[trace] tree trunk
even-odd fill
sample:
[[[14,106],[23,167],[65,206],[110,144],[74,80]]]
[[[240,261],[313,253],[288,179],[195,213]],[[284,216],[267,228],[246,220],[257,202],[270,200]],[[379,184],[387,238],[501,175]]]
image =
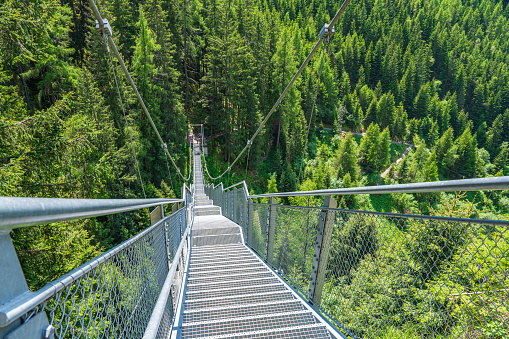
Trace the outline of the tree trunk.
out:
[[[25,101],[27,105],[29,112],[31,109],[31,104],[27,87],[26,83],[22,75],[23,71],[22,68],[21,63],[18,62],[18,66],[19,76],[23,84],[25,97]]]

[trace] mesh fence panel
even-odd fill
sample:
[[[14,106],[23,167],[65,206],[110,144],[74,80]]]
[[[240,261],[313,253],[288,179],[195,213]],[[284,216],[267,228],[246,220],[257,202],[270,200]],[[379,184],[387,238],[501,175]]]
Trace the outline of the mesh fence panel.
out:
[[[233,196],[234,196],[234,216],[233,221],[239,225],[242,226],[244,225],[244,206],[247,202],[247,197],[245,196],[245,192],[243,188],[241,187],[242,188],[238,188],[234,189],[235,192]]]
[[[424,216],[397,215],[330,209],[333,220],[332,236],[326,268],[320,308],[345,329],[348,334],[356,338],[487,338],[500,339],[509,337],[509,306],[508,302],[509,284],[509,227],[484,224],[473,224],[466,219],[449,220]],[[274,242],[273,266],[303,292],[308,295],[317,238],[317,229],[322,208],[294,207],[277,205]],[[266,259],[269,210],[269,204],[253,204],[253,236],[248,244]]]
[[[166,221],[155,225],[96,259],[69,273],[74,278],[66,283],[52,283],[57,291],[24,317],[26,320],[40,311],[46,311],[50,324],[55,327],[55,338],[137,338],[142,337],[169,270],[169,261],[175,256],[181,236],[180,228],[185,222],[185,208],[167,217]],[[167,338],[170,331],[182,278],[185,255],[181,255],[181,269],[177,271],[173,289],[165,310],[165,315],[159,329],[158,338]]]
[[[509,224],[486,221],[475,224],[470,220],[334,209],[319,207],[303,207],[272,205],[276,212],[273,256],[270,264],[288,279],[308,297],[313,268],[319,221],[322,211],[330,211],[322,215],[332,219],[332,232],[321,296],[318,306],[352,338],[471,338],[496,339],[509,338]],[[253,203],[250,213],[252,228],[248,244],[266,260],[270,205]],[[234,202],[232,192],[218,192],[224,215],[244,226],[241,195],[239,191]],[[232,202],[237,205],[238,214],[232,212]]]
[[[253,208],[252,239],[248,239],[249,243],[248,244],[257,252],[266,259],[267,234],[267,230],[269,211],[268,205],[258,204],[253,204]]]
[[[507,226],[495,226],[396,216],[387,216],[338,211],[335,216],[334,229],[321,307],[353,334],[363,338],[398,337],[491,338],[509,338],[508,269],[509,232]]]
[[[314,209],[276,206],[276,217],[274,247],[274,252],[272,265],[291,280],[301,291],[308,292],[314,256],[317,232],[318,218],[320,214],[320,210]]]

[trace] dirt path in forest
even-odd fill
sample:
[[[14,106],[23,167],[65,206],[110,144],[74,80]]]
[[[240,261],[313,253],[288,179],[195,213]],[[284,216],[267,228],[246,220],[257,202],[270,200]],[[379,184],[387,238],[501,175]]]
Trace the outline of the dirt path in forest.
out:
[[[400,157],[383,172],[380,174],[383,180],[392,168],[400,163],[408,153],[414,146],[415,145],[409,144],[409,147],[407,147]],[[380,180],[379,184],[380,184],[382,180]]]

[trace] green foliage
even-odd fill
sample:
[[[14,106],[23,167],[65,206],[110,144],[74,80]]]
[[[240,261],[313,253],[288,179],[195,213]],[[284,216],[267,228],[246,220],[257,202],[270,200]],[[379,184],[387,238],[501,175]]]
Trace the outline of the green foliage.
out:
[[[390,140],[389,129],[385,128],[381,133],[378,124],[371,124],[368,128],[365,135],[363,137],[359,149],[360,162],[368,172],[380,171],[388,165],[388,161],[390,157]]]
[[[242,180],[248,164],[248,180],[256,184],[256,191],[270,192],[350,187],[382,183],[380,174],[392,166],[385,183],[406,183],[509,174],[509,127],[508,14],[501,1],[395,1],[353,0],[336,25],[337,33],[328,46],[321,79],[317,79],[321,59],[315,56],[256,139],[248,154],[237,163],[228,181]],[[317,30],[335,14],[336,2],[262,1],[160,1],[108,0],[98,4],[112,25],[114,38],[156,124],[181,170],[187,168],[186,123],[204,123],[209,149],[208,165],[212,175],[219,175],[246,144],[315,43]],[[103,40],[83,3],[69,0],[5,1],[0,6],[0,195],[13,196],[105,198],[135,198],[141,195],[124,119]],[[334,227],[332,254],[334,265],[327,273],[339,272],[325,287],[323,307],[357,336],[400,337],[457,336],[466,327],[473,338],[482,330],[486,338],[507,338],[504,304],[489,305],[482,295],[449,296],[490,284],[489,298],[505,285],[506,234],[493,229],[418,221],[409,226],[398,219],[372,219],[357,215],[341,219],[341,227]],[[12,232],[30,287],[36,288],[140,231],[149,219],[146,211]],[[174,197],[181,184],[173,168],[168,173],[163,152],[119,67],[117,74],[136,153],[149,197]],[[344,208],[471,217],[478,213],[462,196],[393,194],[380,196],[340,196],[338,205]],[[288,222],[275,247],[275,255],[298,285],[305,288],[312,258],[307,251],[314,245],[309,221],[304,228]],[[508,212],[508,198],[504,195],[481,198],[486,213]],[[262,251],[267,216],[262,210],[255,214],[253,234]],[[298,206],[320,206],[318,197],[301,197],[288,200]],[[492,273],[483,261],[488,252],[502,264]],[[310,116],[317,82],[321,80],[313,120]],[[304,165],[298,188],[295,171],[302,161]],[[393,164],[407,146],[412,149],[397,165]],[[492,322],[481,322],[490,314],[498,315]],[[303,154],[309,126],[308,154]],[[362,137],[340,131],[366,132]],[[396,144],[391,138],[416,145]],[[453,318],[454,328],[444,327]]]
[[[352,134],[346,134],[341,140],[339,146],[334,155],[334,166],[337,170],[337,177],[341,179],[344,175],[349,174],[351,180],[355,182],[359,179],[360,173],[360,169],[358,163],[358,147],[356,142],[354,139]]]

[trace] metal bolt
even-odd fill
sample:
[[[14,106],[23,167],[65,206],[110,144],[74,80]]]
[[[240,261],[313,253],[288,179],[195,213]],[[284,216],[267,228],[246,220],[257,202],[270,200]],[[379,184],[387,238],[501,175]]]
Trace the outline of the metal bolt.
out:
[[[45,339],[52,339],[54,337],[55,329],[52,325],[48,325],[43,331],[43,335],[42,338]]]

